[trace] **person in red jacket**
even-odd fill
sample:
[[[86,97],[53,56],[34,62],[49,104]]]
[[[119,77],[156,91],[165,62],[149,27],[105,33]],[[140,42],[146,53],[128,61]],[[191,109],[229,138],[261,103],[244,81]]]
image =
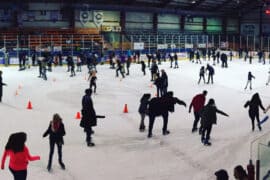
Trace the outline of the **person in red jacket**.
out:
[[[191,109],[193,106],[194,115],[195,119],[193,124],[192,133],[197,131],[198,130],[197,125],[200,119],[200,112],[201,110],[204,106],[205,102],[205,98],[207,94],[207,92],[205,89],[202,94],[198,94],[194,97],[193,98],[191,103],[190,104],[189,109],[189,113],[191,113]],[[201,134],[201,132],[202,128],[200,126],[199,130],[199,134]]]
[[[26,180],[27,174],[27,169],[28,161],[40,160],[40,156],[31,156],[29,152],[28,148],[25,144],[26,140],[26,133],[22,132],[18,132],[18,133],[11,134],[5,147],[5,150],[3,156],[2,155],[1,169],[4,169],[5,161],[8,155],[10,157],[9,166],[9,168],[14,177],[14,180]]]

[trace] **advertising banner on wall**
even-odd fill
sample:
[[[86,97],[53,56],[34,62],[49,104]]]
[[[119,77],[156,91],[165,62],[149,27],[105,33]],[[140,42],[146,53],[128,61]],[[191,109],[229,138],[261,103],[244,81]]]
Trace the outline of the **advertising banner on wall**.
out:
[[[176,44],[170,44],[170,48],[173,49],[177,48],[176,47]]]
[[[204,43],[199,43],[198,46],[198,48],[206,48],[206,44]]]
[[[228,42],[220,42],[220,48],[228,48],[228,44],[229,46]]]
[[[207,48],[211,48],[215,46],[214,45],[213,43],[208,43],[207,46]]]
[[[134,42],[133,47],[134,50],[143,50],[144,48],[144,43],[142,42]]]
[[[186,48],[193,48],[193,44],[187,44],[186,42],[185,47]]]
[[[255,35],[255,36],[259,34],[259,25],[257,24],[251,24],[243,23],[245,24],[241,24],[241,34],[244,35]]]
[[[103,12],[101,11],[93,11],[93,16],[94,22],[97,27],[100,27],[103,23],[104,19],[103,18]]]
[[[90,12],[86,10],[81,10],[80,13],[79,17],[80,15],[80,22],[81,22],[84,27],[86,23],[89,22],[90,18],[90,13],[89,15]]]
[[[157,44],[157,49],[167,49],[168,48],[168,44]]]

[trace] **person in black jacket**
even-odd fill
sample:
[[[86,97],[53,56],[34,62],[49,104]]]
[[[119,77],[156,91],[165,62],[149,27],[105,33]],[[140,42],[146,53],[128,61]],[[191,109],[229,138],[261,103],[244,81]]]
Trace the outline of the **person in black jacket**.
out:
[[[212,84],[213,84],[213,78],[214,72],[214,68],[208,64],[207,65],[206,69],[208,72],[208,80],[207,84],[211,83],[210,82],[210,79]]]
[[[84,128],[84,132],[86,133],[86,138],[87,146],[95,146],[95,145],[92,141],[91,134],[95,133],[94,132],[92,129],[92,127],[97,125],[97,118],[105,118],[105,116],[100,116],[96,115],[95,108],[94,110],[93,103],[91,98],[92,90],[90,89],[86,89],[85,92],[85,94],[82,99],[82,111],[81,109],[82,114],[82,118],[80,124],[81,127]]]
[[[94,88],[94,93],[96,93],[96,89],[97,85],[96,87],[96,81],[97,79],[95,70],[93,70],[93,72],[89,74],[88,82],[89,80],[90,82],[90,88],[91,90],[93,86]]]
[[[168,85],[168,78],[167,74],[163,68],[161,71],[162,86],[161,87],[161,96],[163,96],[167,93]]]
[[[157,65],[155,60],[153,60],[151,67],[150,71],[151,69],[151,80],[149,81],[155,81],[156,79],[156,77],[159,72],[159,70],[158,65]]]
[[[63,136],[66,134],[63,122],[62,123],[62,118],[58,115],[60,114],[55,114],[53,115],[53,119],[50,123],[48,128],[43,135],[43,137],[49,136],[50,149],[49,158],[47,169],[49,172],[51,169],[52,159],[53,157],[55,144],[57,145],[58,151],[58,161],[62,169],[65,169],[65,166],[62,160],[62,146],[64,143]]]
[[[140,100],[139,112],[141,117],[140,127],[139,128],[140,132],[144,132],[145,128],[144,120],[146,115],[148,114],[148,107],[147,109],[149,102],[150,97],[151,99],[151,94],[144,94]]]
[[[145,76],[146,74],[145,70],[146,66],[144,61],[141,61],[141,67],[142,71],[144,74]]]
[[[212,128],[212,125],[217,123],[217,118],[216,113],[223,114],[221,115],[228,116],[227,114],[220,110],[216,107],[214,99],[210,99],[207,105],[204,107],[203,108],[201,112],[201,119],[202,131],[201,142],[205,145],[211,145],[211,143],[209,141]]]
[[[162,78],[161,78],[159,73],[157,73],[157,77],[155,81],[154,82],[155,86],[156,84],[157,90],[157,97],[159,97],[163,94],[162,91],[163,82]]]
[[[84,131],[86,134],[86,138],[87,146],[92,146],[96,145],[92,142],[91,134],[93,133],[92,128],[92,127],[97,125],[96,113],[94,107],[93,108],[93,103],[91,98],[92,90],[90,89],[86,89],[85,92],[85,94],[82,99],[82,108],[81,113],[82,111],[82,117],[80,125],[83,129],[84,127]]]
[[[254,78],[255,80],[255,75],[254,77],[250,71],[248,73],[248,80],[246,85],[245,88],[245,90],[250,83],[250,90],[252,90],[252,79]]]
[[[3,86],[6,86],[6,84],[2,82],[2,71],[0,71],[0,103],[2,100],[3,90]]]
[[[252,124],[252,131],[254,131],[254,121],[256,117],[258,125],[259,130],[261,130],[259,114],[259,107],[263,110],[265,111],[265,109],[263,105],[262,104],[260,97],[258,93],[256,93],[252,96],[251,100],[246,102],[244,106],[246,109],[249,105],[249,116],[251,120]]]

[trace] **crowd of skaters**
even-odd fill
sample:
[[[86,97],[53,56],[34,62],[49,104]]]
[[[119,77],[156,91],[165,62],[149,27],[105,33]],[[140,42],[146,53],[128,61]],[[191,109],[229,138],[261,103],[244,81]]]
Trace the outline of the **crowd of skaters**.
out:
[[[190,113],[193,106],[195,119],[191,131],[193,133],[197,131],[199,122],[200,122],[199,134],[201,135],[201,142],[205,145],[211,145],[210,140],[209,142],[212,129],[212,125],[217,123],[217,113],[227,116],[227,114],[216,107],[215,100],[211,98],[205,106],[207,92],[205,89],[202,93],[195,96],[190,103],[189,111]],[[96,91],[96,62],[91,61],[90,63],[86,63],[89,70],[89,74],[90,88],[85,90],[85,94],[82,99],[82,120],[80,125],[86,134],[86,142],[88,146],[95,146],[92,140],[92,134],[94,134],[92,127],[97,125],[97,118],[104,118],[105,116],[96,115],[91,97],[92,93],[92,87],[94,87],[94,94]],[[64,125],[59,114],[54,114],[48,128],[43,135],[43,137],[50,135],[49,141],[50,147],[49,157],[47,169],[51,170],[52,157],[54,152],[54,147],[56,144],[58,151],[58,157],[59,163],[62,169],[66,168],[62,160],[62,146],[64,143],[63,137],[65,133]],[[4,169],[5,158],[9,155],[11,159],[25,156],[24,161],[39,160],[39,156],[32,157],[29,153],[28,147],[24,144],[26,140],[26,134],[22,132],[11,134],[7,143],[3,157],[1,168]],[[161,76],[157,65],[161,63],[157,55],[152,57],[148,62],[151,74],[151,79],[157,87],[157,98],[161,98],[166,96],[168,87],[168,77],[164,69],[161,70]],[[261,130],[259,114],[259,106],[263,109],[265,114],[270,109],[270,105],[265,109],[263,106],[258,93],[255,93],[250,101],[245,104],[245,107],[249,107],[249,114],[252,124],[252,131],[254,131],[254,120],[257,119],[259,131]],[[139,128],[142,133],[145,129],[144,119],[148,114],[148,105],[151,100],[151,94],[144,94],[140,101],[141,103],[139,108],[139,112],[141,116],[141,120]],[[129,74],[129,68],[132,60],[131,55],[123,56],[115,62],[117,62],[116,75],[117,77],[119,70],[123,78]],[[16,180],[26,179],[27,171],[27,164],[22,166],[19,168],[14,165],[11,160],[9,167],[11,172]],[[208,63],[205,71],[202,65],[200,72],[199,84],[202,77],[205,83],[204,72],[208,71],[208,83],[213,82],[214,68]],[[67,58],[68,71],[71,71],[71,77],[75,76],[74,67],[74,63],[70,55]],[[43,68],[45,69],[45,78],[46,76],[46,70],[51,71],[49,63],[43,63],[46,62],[46,55],[41,61],[45,67],[41,66],[41,76],[44,76]],[[142,64],[142,70],[145,76],[145,65],[144,61],[140,61],[140,56],[135,52],[135,60]],[[77,71],[80,72],[82,63],[81,57],[77,57]],[[1,88],[2,93],[2,86],[7,85],[2,82],[2,72],[0,72]],[[195,63],[201,63],[199,55],[196,55],[198,61]],[[126,63],[127,73],[125,74],[124,67]],[[14,141],[21,146],[19,147],[13,144]],[[175,68],[178,68],[178,63],[175,63]],[[219,58],[216,57],[217,63],[219,63]],[[113,62],[110,67],[114,69]],[[213,65],[215,65],[215,60],[213,59]],[[226,63],[223,67],[228,67]],[[69,60],[73,62],[69,64]]]

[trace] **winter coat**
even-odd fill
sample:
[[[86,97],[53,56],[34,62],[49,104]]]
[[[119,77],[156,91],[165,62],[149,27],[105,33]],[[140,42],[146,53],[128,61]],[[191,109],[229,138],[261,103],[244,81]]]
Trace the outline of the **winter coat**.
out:
[[[161,77],[159,77],[155,80],[154,84],[158,87],[156,88],[162,88],[163,86],[163,81]]]
[[[197,95],[193,98],[191,103],[190,105],[190,110],[192,105],[194,112],[198,112],[204,107],[205,101],[205,96],[203,94],[199,94]]]
[[[147,109],[149,102],[149,98],[146,98],[142,97],[140,103],[139,110],[137,111],[141,114],[147,114],[148,112],[148,107]]]
[[[10,158],[9,162],[9,166],[11,169],[16,171],[25,170],[27,169],[28,163],[30,161],[40,160],[40,157],[38,156],[31,156],[30,154],[27,146],[24,146],[24,148],[22,152],[19,152],[15,153],[11,150],[5,150],[3,155],[2,157],[1,168],[4,169],[4,168],[5,161],[8,155]]]
[[[164,73],[166,72],[162,73],[161,77],[162,81],[162,87],[168,87],[168,77],[166,73]]]
[[[85,95],[82,100],[82,111],[81,109],[82,114],[82,118],[80,124],[81,127],[86,128],[86,129],[97,125],[96,113],[94,109],[93,104],[91,97],[92,96],[86,95]]]
[[[259,114],[259,107],[261,107],[261,109],[265,110],[265,108],[263,106],[261,101],[260,100],[258,101],[247,101],[244,106],[245,108],[249,106],[249,113],[254,114]]]
[[[201,114],[201,124],[203,128],[205,128],[209,127],[213,124],[216,124],[217,122],[217,118],[216,113],[219,113],[223,115],[228,116],[227,114],[217,109],[216,106],[211,105],[207,105],[202,109]]]
[[[55,129],[52,121],[51,121],[47,130],[44,132],[43,137],[45,137],[49,135],[49,139],[50,141],[59,143],[64,144],[63,136],[67,133],[65,131],[64,124],[62,123],[60,123],[58,128],[56,129]]]

